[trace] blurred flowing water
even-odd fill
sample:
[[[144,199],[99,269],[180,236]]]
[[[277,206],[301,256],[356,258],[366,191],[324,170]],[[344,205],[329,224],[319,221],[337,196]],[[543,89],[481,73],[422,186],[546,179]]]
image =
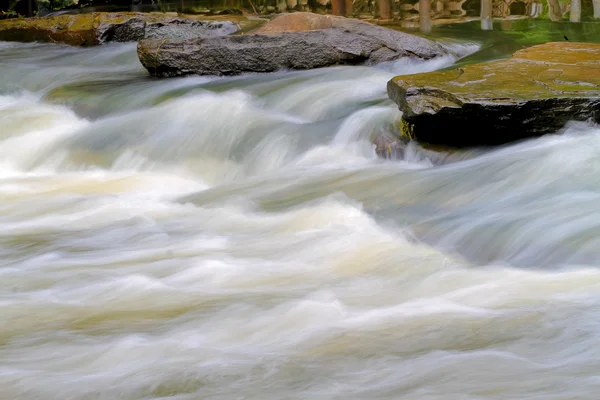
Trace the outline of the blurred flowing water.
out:
[[[401,115],[385,94],[386,81],[394,75],[447,67],[481,45],[453,42],[456,56],[425,63],[402,61],[376,68],[350,67],[227,78],[192,77],[164,80],[150,79],[137,60],[133,43],[85,49],[46,44],[0,43],[0,399],[8,399],[510,399],[595,399],[600,385],[600,305],[600,129],[584,124],[569,125],[562,133],[497,149],[438,156],[410,144],[400,160],[383,160],[375,155],[374,136],[393,133]]]

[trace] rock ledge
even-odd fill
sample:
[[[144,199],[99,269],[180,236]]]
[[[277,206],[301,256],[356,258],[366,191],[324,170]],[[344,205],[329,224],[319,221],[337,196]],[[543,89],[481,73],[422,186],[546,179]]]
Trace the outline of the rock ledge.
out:
[[[195,38],[201,36],[216,36],[234,33],[238,30],[238,25],[228,21],[199,21],[182,18],[161,16],[143,13],[123,12],[125,13],[97,13],[67,14],[55,16],[5,20],[0,22],[0,40],[9,41],[30,42],[34,41],[63,43],[78,46],[90,46],[112,41],[121,42],[136,41],[146,38],[163,38],[180,39]]]
[[[569,43],[549,43],[520,50],[510,59],[468,66],[459,69],[395,77],[388,84],[388,94],[403,113],[402,135],[424,143],[454,147],[468,147],[496,145],[557,132],[570,120],[600,122],[600,44]]]

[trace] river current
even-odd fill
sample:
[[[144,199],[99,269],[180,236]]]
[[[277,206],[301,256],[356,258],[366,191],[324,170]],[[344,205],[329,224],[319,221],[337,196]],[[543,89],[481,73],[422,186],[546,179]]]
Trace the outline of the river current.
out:
[[[401,114],[385,93],[386,83],[393,75],[443,68],[479,48],[474,43],[451,44],[456,56],[425,63],[402,61],[376,68],[349,67],[226,78],[193,77],[159,80],[150,78],[137,60],[134,43],[83,49],[51,44],[0,43],[0,399],[38,400],[137,399],[193,400],[198,399],[597,399],[600,383],[600,128],[585,124],[571,124],[558,134],[495,149],[482,149],[442,156],[410,144],[397,160],[377,157],[372,138],[393,132]]]

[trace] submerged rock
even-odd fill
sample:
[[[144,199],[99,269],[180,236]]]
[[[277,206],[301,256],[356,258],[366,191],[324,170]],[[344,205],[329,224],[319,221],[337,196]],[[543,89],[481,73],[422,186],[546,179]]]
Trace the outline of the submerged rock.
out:
[[[228,21],[201,21],[139,13],[87,13],[83,14],[68,14],[44,17],[0,21],[0,40],[9,41],[31,42],[32,41],[57,42],[80,46],[89,46],[111,41],[121,42],[136,41],[146,38],[163,38],[182,39],[195,38],[201,36],[215,36],[231,34],[238,30],[238,25]]]
[[[253,34],[221,37],[201,38],[189,40],[143,40],[138,43],[138,55],[141,62],[152,75],[161,76],[171,76],[191,74],[206,75],[234,75],[249,72],[269,72],[285,69],[307,69],[338,65],[354,65],[363,64],[370,65],[406,57],[422,59],[430,59],[446,53],[442,47],[433,41],[352,19],[299,12],[280,16],[264,25]]]
[[[398,104],[403,114],[402,134],[410,138],[429,144],[460,147],[496,145],[557,132],[570,120],[600,122],[600,44],[568,43],[548,43],[518,51],[511,59],[468,66],[458,69],[396,77],[388,83],[388,96]]]

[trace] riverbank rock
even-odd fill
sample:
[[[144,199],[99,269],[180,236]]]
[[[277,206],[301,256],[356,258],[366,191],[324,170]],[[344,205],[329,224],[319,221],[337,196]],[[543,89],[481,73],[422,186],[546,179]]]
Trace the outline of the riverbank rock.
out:
[[[269,72],[285,69],[307,69],[339,65],[371,65],[406,57],[421,59],[430,59],[447,53],[442,47],[433,41],[348,18],[299,12],[280,16],[264,25],[253,34],[180,40],[141,40],[138,45],[138,55],[142,63],[151,74],[157,76],[173,76],[190,74],[207,75],[235,75],[250,72]]]
[[[458,69],[396,77],[388,83],[388,96],[396,102],[403,113],[402,135],[425,143],[455,147],[464,147],[496,145],[557,132],[570,120],[600,122],[600,44],[563,42],[543,44],[518,51],[511,59],[468,66]]]
[[[83,14],[71,14],[34,18],[5,20],[0,22],[0,40],[8,41],[31,42],[35,41],[48,42],[56,42],[79,46],[90,46],[112,41],[120,42],[135,41],[154,38],[187,39],[202,36],[215,36],[231,34],[238,30],[238,25],[228,21],[200,21],[175,17],[166,17],[141,13],[87,13]]]

